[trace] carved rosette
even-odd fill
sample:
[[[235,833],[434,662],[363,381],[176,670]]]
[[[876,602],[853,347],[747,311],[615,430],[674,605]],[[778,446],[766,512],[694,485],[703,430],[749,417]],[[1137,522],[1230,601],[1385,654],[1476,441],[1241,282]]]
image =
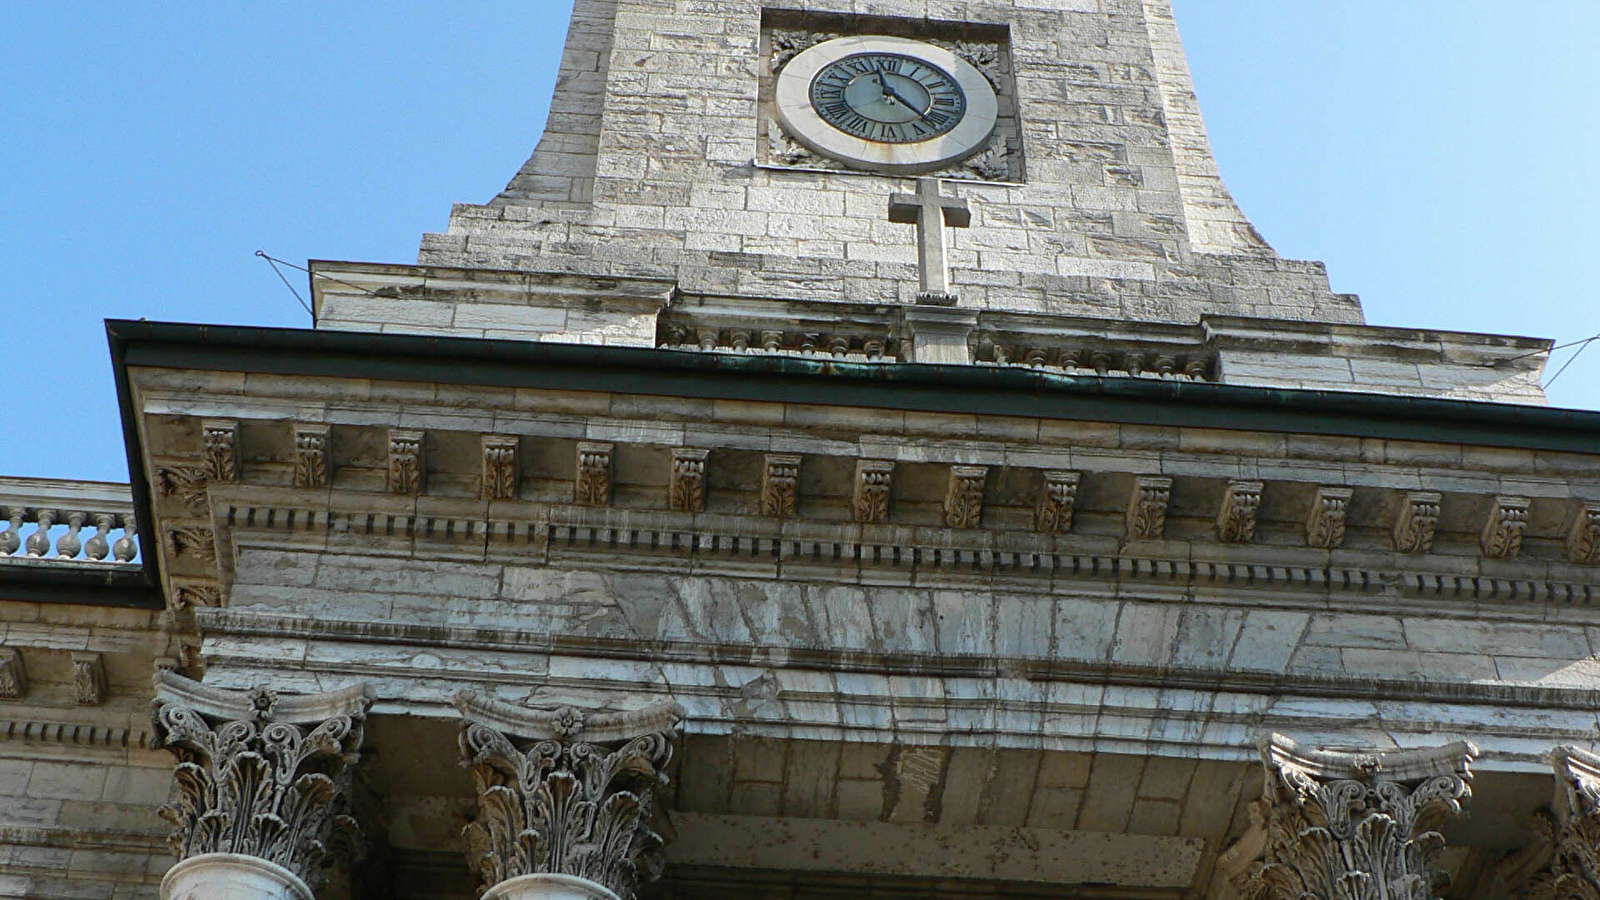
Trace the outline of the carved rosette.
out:
[[[1519,556],[1531,502],[1528,498],[1508,497],[1493,497],[1487,524],[1479,540],[1485,556],[1495,559],[1511,559]]]
[[[1353,489],[1323,486],[1319,488],[1312,502],[1306,525],[1307,543],[1312,547],[1327,550],[1336,549],[1342,545],[1345,535],[1348,507],[1353,495]]]
[[[944,505],[944,520],[947,527],[956,528],[977,528],[981,521],[985,485],[989,468],[976,466],[957,466],[951,467]]]
[[[1395,549],[1404,553],[1429,552],[1432,548],[1437,524],[1439,520],[1442,497],[1438,492],[1411,492],[1403,496],[1401,510],[1394,529],[1393,537]]]
[[[1600,756],[1572,747],[1558,747],[1551,757],[1557,783],[1553,821],[1548,815],[1539,824],[1548,834],[1549,864],[1532,878],[1522,896],[1522,900],[1600,900]]]
[[[481,492],[482,499],[514,499],[517,495],[519,475],[518,462],[519,439],[514,436],[484,435],[481,442],[482,459]]]
[[[672,450],[668,492],[668,505],[670,509],[687,512],[699,512],[705,509],[705,482],[706,466],[709,450],[688,448],[676,448]]]
[[[1568,553],[1573,562],[1585,565],[1592,565],[1600,563],[1600,505],[1585,505],[1579,511],[1568,539]]]
[[[772,517],[793,517],[797,511],[797,485],[801,456],[768,454],[765,458],[761,495],[761,515]]]
[[[1081,479],[1080,473],[1068,471],[1045,471],[1043,485],[1035,512],[1035,529],[1046,534],[1064,534],[1071,532],[1077,494]]]
[[[1260,849],[1258,858],[1237,878],[1241,900],[1431,900],[1436,896],[1434,862],[1445,844],[1436,827],[1461,812],[1470,794],[1470,763],[1477,749],[1464,742],[1437,748],[1371,753],[1308,750],[1280,735],[1270,735],[1260,743],[1266,774],[1264,795],[1257,805],[1260,828],[1240,842]]]
[[[666,772],[683,717],[682,709],[667,700],[631,712],[587,713],[570,708],[538,712],[465,693],[456,696],[455,705],[464,717],[459,741],[463,764],[471,770],[478,792],[478,818],[464,830],[470,862],[488,888],[512,878],[541,874],[572,876],[597,884],[628,900],[638,885],[658,877],[662,863],[657,852],[665,841],[650,826],[656,790],[668,784]]]
[[[233,483],[239,481],[239,469],[236,449],[238,433],[238,422],[231,420],[207,420],[202,422],[202,446],[206,473],[210,480],[223,483]]]
[[[1171,496],[1172,478],[1163,476],[1137,477],[1126,516],[1128,536],[1133,539],[1148,540],[1158,540],[1163,536],[1167,509]]]
[[[329,452],[330,430],[327,425],[296,424],[294,428],[295,482],[296,487],[317,489],[327,487],[329,480]]]
[[[1225,543],[1249,543],[1254,537],[1264,484],[1258,481],[1230,481],[1226,486],[1217,522],[1219,537]]]
[[[17,648],[0,646],[0,699],[9,699],[13,700],[22,698],[26,691],[28,681],[21,652]]]
[[[859,523],[880,524],[888,521],[888,510],[894,463],[886,460],[861,460],[857,463],[852,506],[854,519]]]
[[[156,693],[153,716],[157,742],[176,756],[176,801],[160,811],[176,827],[169,842],[181,860],[214,853],[243,854],[282,866],[313,888],[325,880],[338,855],[355,851],[358,829],[350,814],[351,767],[356,763],[369,699],[364,685],[312,696],[280,696],[266,687],[238,693],[210,687],[161,669],[155,675]]]
[[[386,478],[386,491],[396,494],[418,494],[422,491],[424,475],[424,432],[408,430],[390,430],[388,438]]]

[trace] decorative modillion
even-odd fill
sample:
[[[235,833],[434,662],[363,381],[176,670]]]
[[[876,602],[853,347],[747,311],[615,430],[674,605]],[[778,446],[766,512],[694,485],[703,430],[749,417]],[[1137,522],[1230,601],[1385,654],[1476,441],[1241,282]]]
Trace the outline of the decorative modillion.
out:
[[[1480,544],[1485,556],[1494,559],[1513,559],[1520,554],[1523,537],[1526,527],[1531,501],[1527,498],[1498,496],[1492,499],[1488,521],[1480,538]]]
[[[943,507],[944,521],[947,527],[969,529],[978,527],[982,518],[984,491],[989,468],[980,466],[956,466],[951,468]]]
[[[21,651],[14,647],[0,646],[0,699],[16,700],[22,698],[27,690],[28,680]]]
[[[516,436],[485,434],[481,438],[482,467],[481,476],[481,497],[486,500],[513,499],[517,496],[520,473],[519,466],[519,440]]]
[[[320,489],[328,486],[330,478],[330,428],[326,425],[298,423],[294,426],[295,483],[298,488]]]
[[[705,509],[705,491],[706,469],[709,451],[705,449],[691,448],[674,448],[671,452],[668,491],[668,507],[673,510],[687,512],[699,512]]]
[[[887,523],[894,463],[886,460],[859,460],[857,464],[852,503],[853,518],[858,522],[872,524]]]
[[[76,651],[71,654],[74,679],[74,695],[76,703],[81,706],[99,706],[104,702],[107,689],[107,682],[102,653],[88,651]]]
[[[761,490],[761,514],[770,517],[794,517],[797,513],[798,479],[801,457],[796,455],[767,454],[764,459],[763,476]]]
[[[1165,476],[1141,476],[1136,479],[1126,515],[1126,525],[1129,538],[1139,540],[1160,540],[1164,534],[1167,508],[1170,501],[1173,479]]]
[[[425,433],[421,431],[394,429],[388,433],[386,480],[386,490],[391,494],[414,495],[421,493],[424,483],[424,461]]]
[[[612,465],[614,445],[608,442],[580,442],[577,446],[576,469],[574,487],[574,502],[579,505],[592,506],[606,506],[610,504],[612,491]]]
[[[1579,509],[1567,543],[1569,557],[1577,564],[1592,565],[1600,562],[1600,505],[1586,504]]]
[[[202,449],[207,474],[210,480],[221,483],[236,483],[239,479],[239,467],[237,449],[239,423],[234,420],[203,420],[201,424],[202,436]]]
[[[1349,504],[1353,496],[1353,488],[1321,486],[1312,501],[1306,524],[1307,544],[1314,548],[1329,550],[1340,548],[1344,540]]]
[[[1081,480],[1080,472],[1050,470],[1043,473],[1043,484],[1035,511],[1035,530],[1048,534],[1065,534],[1071,532],[1076,499]]]
[[[1223,498],[1217,521],[1219,539],[1225,543],[1247,543],[1253,541],[1264,485],[1261,481],[1229,481],[1225,487]]]
[[[1408,492],[1402,499],[1401,509],[1394,528],[1393,537],[1395,549],[1403,553],[1423,553],[1431,551],[1440,514],[1441,493],[1428,491]]]

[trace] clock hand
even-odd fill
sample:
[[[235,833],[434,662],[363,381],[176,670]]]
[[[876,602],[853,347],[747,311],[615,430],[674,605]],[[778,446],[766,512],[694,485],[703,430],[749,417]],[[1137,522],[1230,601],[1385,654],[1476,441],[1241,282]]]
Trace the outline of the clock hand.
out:
[[[932,124],[926,113],[920,111],[891,88],[886,85],[883,80],[880,73],[879,81],[885,91],[885,95],[899,103],[905,108],[917,114],[919,118]]]

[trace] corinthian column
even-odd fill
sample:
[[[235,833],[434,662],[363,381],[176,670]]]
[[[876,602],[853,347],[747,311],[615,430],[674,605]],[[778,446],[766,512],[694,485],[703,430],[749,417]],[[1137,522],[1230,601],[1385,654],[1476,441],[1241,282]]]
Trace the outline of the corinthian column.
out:
[[[312,900],[312,889],[324,879],[339,850],[353,850],[359,834],[349,813],[351,768],[357,759],[364,717],[370,703],[364,685],[312,696],[282,696],[262,686],[244,693],[215,689],[165,670],[157,674],[153,719],[158,743],[176,755],[176,800],[160,812],[177,827],[169,840],[180,861],[169,870],[161,885],[162,900]]]
[[[1276,733],[1260,742],[1266,772],[1264,796],[1255,807],[1259,825],[1222,864],[1242,871],[1237,883],[1243,900],[1432,900],[1435,896],[1433,863],[1445,843],[1435,828],[1459,812],[1470,795],[1470,762],[1478,751],[1469,743],[1461,742],[1442,747],[1366,754],[1306,749]],[[1256,861],[1236,859],[1244,847]]]
[[[1531,879],[1522,900],[1600,900],[1600,757],[1574,747],[1559,747],[1553,752],[1552,763],[1556,776],[1556,795],[1552,804],[1554,816],[1541,821],[1548,843],[1549,865]]]
[[[482,900],[632,900],[636,886],[660,875],[662,838],[649,827],[656,790],[667,783],[666,770],[684,713],[674,702],[663,701],[632,712],[586,713],[569,707],[554,711],[538,711],[497,702],[468,692],[456,696],[455,704],[463,717],[460,744],[463,764],[472,771],[478,794],[478,818],[466,828],[469,862],[485,882]]]

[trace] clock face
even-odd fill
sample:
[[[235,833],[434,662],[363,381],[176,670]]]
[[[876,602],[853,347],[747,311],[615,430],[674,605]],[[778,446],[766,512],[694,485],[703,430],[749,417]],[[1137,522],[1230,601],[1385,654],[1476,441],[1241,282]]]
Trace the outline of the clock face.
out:
[[[947,49],[921,41],[887,36],[861,36],[825,40],[797,54],[777,73],[774,94],[776,116],[785,133],[812,151],[853,168],[896,174],[910,174],[940,169],[988,148],[998,119],[998,101],[990,81],[974,65]]]
[[[933,63],[901,53],[859,53],[827,64],[813,79],[810,91],[811,104],[824,121],[847,134],[869,141],[892,143],[913,143],[933,139],[953,131],[966,114],[966,95],[954,77]]]

